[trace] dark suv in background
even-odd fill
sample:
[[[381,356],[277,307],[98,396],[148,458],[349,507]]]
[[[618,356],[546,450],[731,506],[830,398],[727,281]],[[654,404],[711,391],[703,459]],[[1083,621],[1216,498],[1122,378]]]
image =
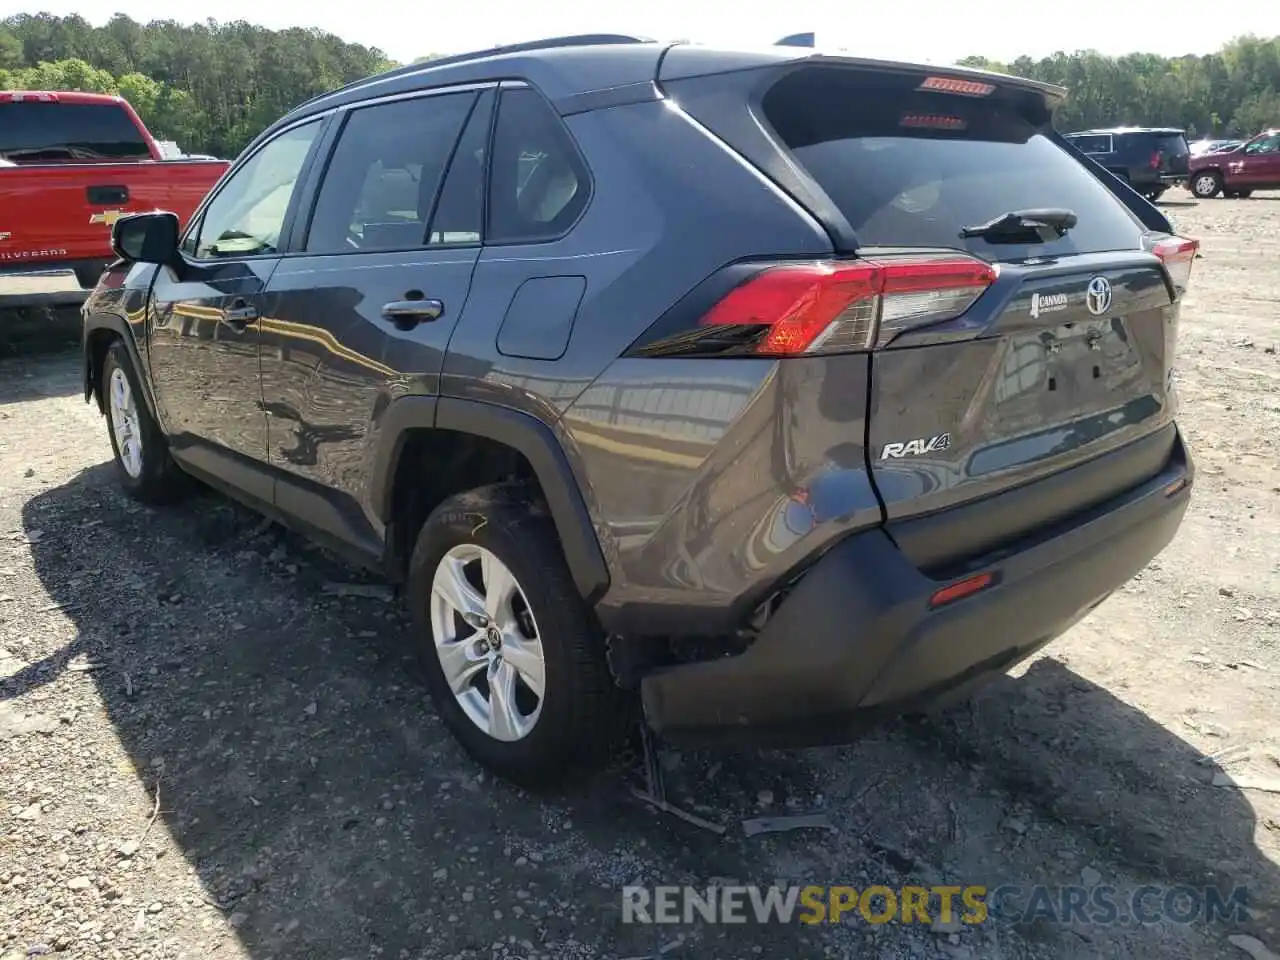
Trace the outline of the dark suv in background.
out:
[[[306,102],[255,139],[181,232],[170,213],[121,218],[113,233],[118,255],[84,309],[85,396],[105,411],[121,484],[141,500],[171,499],[190,474],[404,584],[431,693],[445,722],[473,755],[510,778],[540,780],[607,752],[641,703],[648,726],[671,741],[835,742],[886,716],[931,705],[1017,663],[1069,628],[1147,564],[1174,536],[1188,503],[1193,468],[1176,424],[1172,369],[1181,300],[1198,244],[1175,236],[1162,213],[1067,145],[1050,123],[1061,88],[968,70],[816,55],[793,47],[747,52],[579,36],[408,66]]]
[[[1066,133],[1067,139],[1077,148],[1114,174],[1127,182],[1138,192],[1154,202],[1171,186],[1186,185],[1190,148],[1183,131],[1175,128],[1116,128]]]

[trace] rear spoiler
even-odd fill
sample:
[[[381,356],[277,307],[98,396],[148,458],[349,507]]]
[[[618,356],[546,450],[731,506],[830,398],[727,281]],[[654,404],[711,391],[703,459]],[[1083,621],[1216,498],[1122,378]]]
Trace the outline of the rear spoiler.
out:
[[[941,66],[816,52],[812,34],[796,34],[782,39],[778,44],[764,50],[746,51],[724,51],[711,48],[680,44],[673,46],[661,61],[657,78],[659,84],[713,74],[767,66],[797,66],[805,63],[843,65],[867,70],[941,77],[990,83],[1002,88],[1036,93],[1043,97],[1051,109],[1067,96],[1066,88],[1053,84],[1010,75],[961,66]]]

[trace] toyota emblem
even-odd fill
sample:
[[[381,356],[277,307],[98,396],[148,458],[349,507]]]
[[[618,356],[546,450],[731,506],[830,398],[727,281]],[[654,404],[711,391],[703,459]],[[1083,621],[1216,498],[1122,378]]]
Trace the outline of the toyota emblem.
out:
[[[1105,277],[1097,276],[1089,282],[1086,295],[1086,303],[1090,313],[1096,316],[1106,313],[1110,307],[1112,300],[1112,288],[1110,283]]]

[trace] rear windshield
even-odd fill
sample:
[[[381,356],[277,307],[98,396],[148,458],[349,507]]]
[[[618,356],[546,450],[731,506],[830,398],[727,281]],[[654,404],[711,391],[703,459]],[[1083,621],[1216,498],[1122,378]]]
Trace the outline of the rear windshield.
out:
[[[141,133],[124,109],[115,104],[79,104],[29,101],[0,103],[0,156],[18,164],[59,162],[150,159],[150,153]]]
[[[1170,157],[1188,155],[1190,151],[1188,142],[1183,134],[1161,134],[1156,136],[1157,149],[1163,154]]]
[[[1137,248],[1143,227],[1083,165],[1048,138],[1048,117],[1039,98],[1018,100],[1019,93],[999,93],[983,99],[915,90],[924,77],[871,73],[840,67],[812,67],[789,73],[765,94],[762,110],[779,137],[849,221],[861,245],[963,248],[988,259],[1021,259],[1033,255],[1101,252]],[[1061,207],[1077,214],[1078,224],[1064,237],[1047,244],[991,244],[980,238],[961,239],[961,228],[983,224],[1010,211]]]

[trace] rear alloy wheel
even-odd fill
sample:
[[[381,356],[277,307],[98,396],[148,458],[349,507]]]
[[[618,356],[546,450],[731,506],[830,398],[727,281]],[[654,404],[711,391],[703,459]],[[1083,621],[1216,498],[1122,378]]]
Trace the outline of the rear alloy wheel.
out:
[[[522,587],[507,566],[490,551],[474,544],[461,544],[450,549],[436,567],[431,590],[430,615],[435,651],[441,670],[459,707],[472,723],[498,741],[511,742],[525,738],[534,728],[540,715],[546,682],[546,669],[538,627]]]
[[[452,734],[475,759],[509,781],[530,785],[557,782],[604,759],[625,734],[631,716],[629,697],[615,684],[606,662],[604,633],[578,591],[564,559],[554,523],[535,491],[518,484],[499,484],[460,494],[439,505],[421,528],[411,560],[407,588],[417,636],[417,651],[435,707]]]
[[[1196,174],[1191,181],[1191,191],[1194,196],[1203,199],[1209,199],[1221,192],[1223,184],[1221,174],[1212,171]]]

